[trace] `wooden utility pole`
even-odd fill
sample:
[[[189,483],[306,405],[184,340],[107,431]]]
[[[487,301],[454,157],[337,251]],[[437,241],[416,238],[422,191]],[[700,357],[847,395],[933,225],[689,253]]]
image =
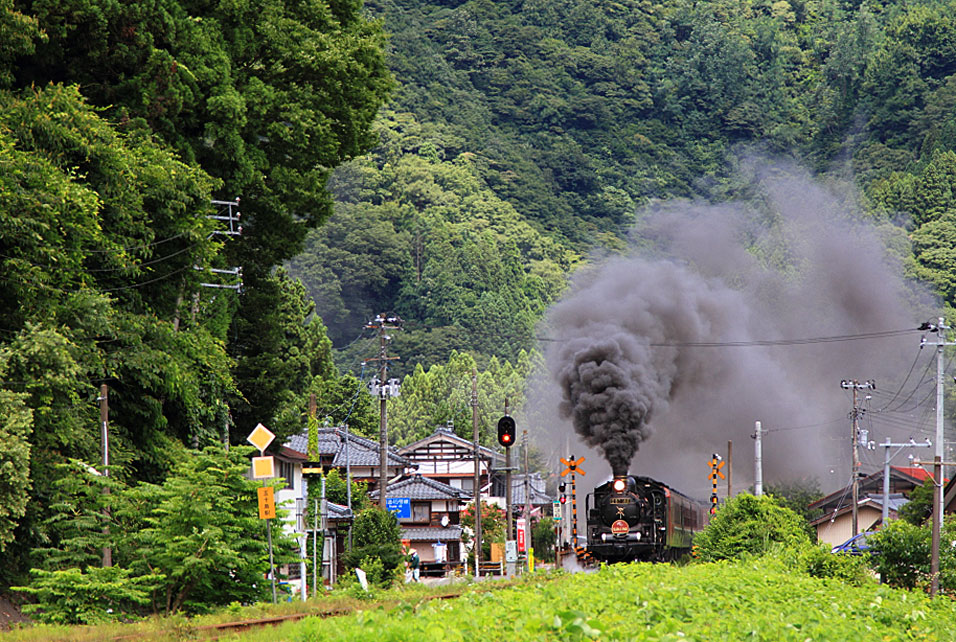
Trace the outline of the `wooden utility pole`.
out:
[[[480,451],[478,417],[477,378],[477,373],[473,369],[472,378],[472,389],[471,398],[474,448],[474,481],[475,515],[475,575],[476,579],[480,577],[480,562],[482,550],[481,507],[480,472]]]
[[[382,510],[386,510],[386,494],[388,478],[387,466],[388,460],[387,415],[387,402],[391,389],[387,379],[387,362],[398,357],[387,357],[387,343],[390,339],[385,330],[400,330],[398,324],[402,321],[397,317],[392,316],[388,317],[381,313],[373,321],[366,325],[367,328],[374,328],[378,330],[380,343],[379,357],[370,361],[378,360],[380,364],[379,376],[377,389],[380,399],[380,448],[379,503]]]
[[[859,419],[862,413],[858,405],[858,389],[875,389],[875,382],[871,380],[861,383],[855,380],[845,380],[841,382],[841,388],[853,390],[853,409],[851,414],[852,424],[852,433],[851,437],[852,449],[852,477],[851,481],[852,487],[852,535],[855,536],[859,533],[858,522],[859,487],[859,473],[860,465],[858,448],[859,444]]]
[[[386,379],[387,375],[386,346],[386,336],[383,325],[380,329],[380,373],[379,377],[380,393],[380,489],[379,493],[381,510],[386,510],[386,495],[388,475],[387,471],[388,453],[387,420],[387,388]]]
[[[733,444],[731,440],[728,440],[727,453],[728,470],[727,471],[727,495],[728,501],[732,496],[732,482],[733,460]]]

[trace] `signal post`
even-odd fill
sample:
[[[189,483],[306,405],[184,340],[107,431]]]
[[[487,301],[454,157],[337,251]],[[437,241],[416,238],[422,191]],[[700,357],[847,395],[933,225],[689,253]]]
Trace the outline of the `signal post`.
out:
[[[499,444],[505,449],[506,503],[506,576],[514,575],[514,571],[516,559],[512,560],[512,549],[516,550],[515,545],[511,544],[514,540],[511,506],[512,502],[512,491],[511,474],[512,470],[511,459],[511,448],[514,444],[516,431],[516,424],[513,418],[508,415],[508,408],[506,402],[505,415],[499,419],[497,427],[497,435]]]
[[[577,534],[577,517],[576,494],[576,485],[575,472],[585,476],[586,474],[584,470],[580,468],[580,464],[585,461],[585,457],[576,460],[572,454],[568,459],[560,458],[560,461],[568,467],[561,473],[562,478],[570,473],[571,487],[571,500],[572,506],[571,527],[572,549],[580,556],[585,550],[578,547]]]
[[[717,492],[717,478],[724,479],[725,476],[721,470],[725,463],[719,454],[714,453],[710,462],[711,473],[707,476],[712,482],[712,490],[710,514],[716,514],[719,500]]]

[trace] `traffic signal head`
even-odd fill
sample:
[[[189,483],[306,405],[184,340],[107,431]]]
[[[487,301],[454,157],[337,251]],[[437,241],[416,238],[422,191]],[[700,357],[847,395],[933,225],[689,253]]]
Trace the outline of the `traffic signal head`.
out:
[[[509,416],[502,416],[497,425],[498,433],[498,440],[501,445],[507,448],[513,446],[515,439],[515,435],[516,425],[514,419]]]

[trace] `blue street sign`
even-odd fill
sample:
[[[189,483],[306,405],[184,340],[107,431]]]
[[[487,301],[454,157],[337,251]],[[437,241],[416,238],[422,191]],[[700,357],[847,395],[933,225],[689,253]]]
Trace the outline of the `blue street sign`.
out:
[[[390,512],[395,513],[398,519],[411,519],[411,509],[410,498],[390,498],[386,497],[386,509]]]

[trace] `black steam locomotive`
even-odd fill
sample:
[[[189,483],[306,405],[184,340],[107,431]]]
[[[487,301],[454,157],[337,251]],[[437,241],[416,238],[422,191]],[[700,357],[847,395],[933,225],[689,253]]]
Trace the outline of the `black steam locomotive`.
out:
[[[690,551],[693,535],[709,522],[709,510],[708,506],[690,498],[651,478],[635,476],[617,476],[612,480],[595,488],[586,498],[588,552],[596,559],[608,562],[629,561],[665,561],[675,559]]]

